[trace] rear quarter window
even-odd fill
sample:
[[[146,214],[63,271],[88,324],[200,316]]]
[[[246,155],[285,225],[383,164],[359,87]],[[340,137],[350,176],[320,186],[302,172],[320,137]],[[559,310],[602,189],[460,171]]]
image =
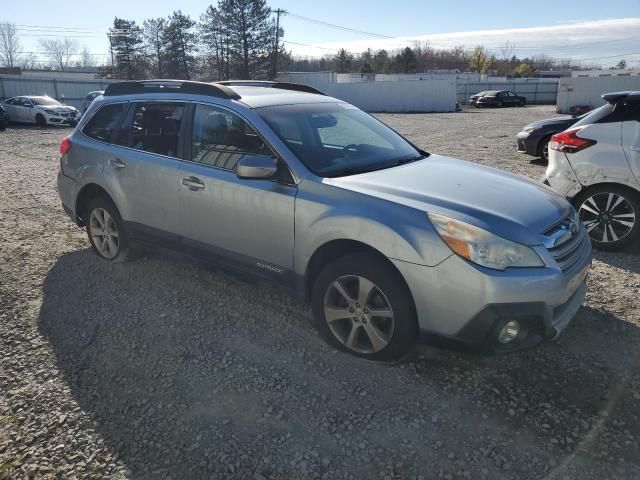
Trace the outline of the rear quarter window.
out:
[[[118,126],[125,109],[126,104],[122,103],[117,104],[107,105],[98,110],[83,128],[82,132],[89,137],[98,140],[106,142],[111,142],[115,130]]]

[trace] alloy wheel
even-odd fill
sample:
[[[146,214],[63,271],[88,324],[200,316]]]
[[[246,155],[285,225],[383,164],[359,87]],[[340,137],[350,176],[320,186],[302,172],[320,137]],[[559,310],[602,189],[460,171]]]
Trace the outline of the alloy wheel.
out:
[[[597,242],[604,243],[608,243],[620,241],[630,234],[635,225],[636,219],[636,214],[631,203],[623,196],[617,193],[600,192],[586,198],[579,208],[580,219],[592,239]]]
[[[89,222],[89,230],[94,244],[99,253],[104,257],[111,260],[117,256],[119,249],[119,235],[115,221],[105,209],[101,208],[96,208],[91,211]]]
[[[339,278],[332,282],[327,289],[324,298],[324,314],[326,322],[336,339],[349,349],[362,354],[370,354],[378,352],[388,345],[393,335],[395,326],[393,310],[385,294],[371,281],[361,276],[355,275],[347,275]]]
[[[549,159],[549,141],[546,141],[542,149],[542,156],[541,154],[542,159],[546,160],[547,162]]]

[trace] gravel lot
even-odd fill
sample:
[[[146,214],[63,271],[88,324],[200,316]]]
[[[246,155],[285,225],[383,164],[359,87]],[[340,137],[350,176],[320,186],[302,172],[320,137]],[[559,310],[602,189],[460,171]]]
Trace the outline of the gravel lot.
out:
[[[206,270],[184,259],[153,255],[126,264],[110,265],[91,254],[86,236],[62,212],[55,188],[59,141],[69,130],[16,127],[0,133],[0,479],[31,478],[191,479],[210,478],[260,479],[321,478],[413,479],[417,478],[568,479],[640,479],[640,250],[595,256],[586,304],[560,339],[518,354],[491,357],[421,345],[409,357],[394,365],[373,364],[336,352],[323,343],[311,325],[308,310],[284,293],[219,271]],[[519,109],[475,110],[449,114],[387,114],[379,116],[427,150],[489,164],[538,179],[545,166],[514,152],[515,135],[525,123],[555,115],[552,106]]]

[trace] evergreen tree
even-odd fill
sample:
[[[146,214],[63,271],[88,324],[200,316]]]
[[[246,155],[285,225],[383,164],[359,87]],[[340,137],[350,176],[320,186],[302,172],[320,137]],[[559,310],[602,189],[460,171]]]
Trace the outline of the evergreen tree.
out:
[[[416,72],[417,60],[416,56],[414,52],[410,47],[405,47],[395,58],[395,62],[397,63],[399,71],[403,73],[412,73]]]
[[[189,16],[184,14],[179,9],[169,17],[167,25],[164,30],[163,39],[166,51],[166,58],[165,65],[167,74],[170,78],[185,79],[190,79],[194,73],[195,65],[196,35],[193,30],[196,24]]]
[[[200,18],[200,22],[198,26],[206,53],[205,63],[213,69],[216,79],[221,80],[228,80],[230,77],[230,67],[232,46],[230,10],[230,0],[220,0],[217,7],[210,5]]]
[[[272,48],[275,29],[275,23],[271,16],[271,11],[264,0],[231,0],[220,3],[220,8],[228,9],[225,16],[232,42],[232,54],[238,61],[238,77],[244,79],[249,79],[258,76],[266,76],[269,65],[268,64]]]
[[[113,25],[108,34],[115,65],[114,66],[115,70],[119,75],[129,79],[140,78],[144,76],[143,46],[142,29],[137,25],[135,21],[123,19],[116,17]]]
[[[167,20],[163,18],[147,19],[143,23],[144,30],[143,32],[144,44],[152,75],[157,78],[163,78],[165,74],[164,64],[166,55],[164,41],[164,34],[167,24]]]
[[[347,73],[351,71],[351,67],[353,60],[353,56],[344,49],[340,49],[337,54],[334,60],[335,64],[336,71],[339,73]]]

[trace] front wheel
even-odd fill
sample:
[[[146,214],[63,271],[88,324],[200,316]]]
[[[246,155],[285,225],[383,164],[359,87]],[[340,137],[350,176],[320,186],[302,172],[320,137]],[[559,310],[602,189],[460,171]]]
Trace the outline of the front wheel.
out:
[[[41,114],[37,114],[35,118],[35,120],[36,126],[41,128],[46,127],[47,123],[46,118]]]
[[[640,212],[640,195],[628,189],[614,185],[603,185],[588,189],[578,195],[573,202],[579,213],[580,218],[591,238],[593,246],[598,249],[609,251],[618,250],[637,240],[640,236],[639,216]]]
[[[329,344],[353,355],[373,360],[390,361],[397,360],[410,351],[418,335],[417,322],[413,300],[403,279],[395,269],[381,258],[367,253],[359,253],[340,258],[327,266],[316,279],[312,293],[312,303],[314,318],[320,333]]]

